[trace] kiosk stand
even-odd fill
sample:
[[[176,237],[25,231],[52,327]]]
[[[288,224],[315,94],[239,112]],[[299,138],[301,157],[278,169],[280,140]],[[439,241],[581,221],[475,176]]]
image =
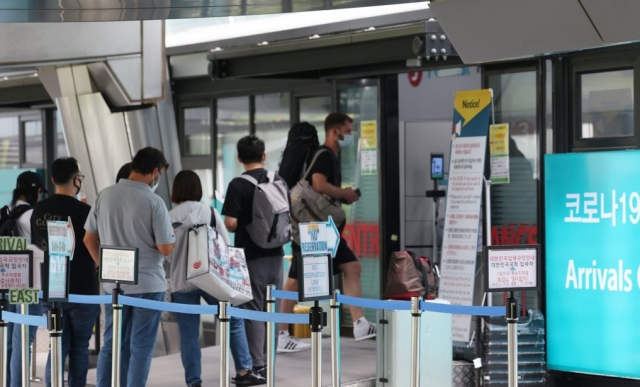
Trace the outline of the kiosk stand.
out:
[[[508,387],[518,387],[518,353],[517,349],[518,341],[517,337],[518,307],[517,300],[514,295],[514,291],[538,290],[540,274],[540,245],[519,245],[517,246],[486,246],[484,252],[484,264],[485,288],[486,292],[509,292],[511,296],[507,299],[506,308],[507,334],[508,344]]]
[[[120,387],[121,358],[122,318],[123,305],[119,303],[119,298],[124,292],[121,288],[121,284],[129,284],[136,285],[138,282],[139,248],[132,248],[101,246],[100,251],[100,273],[99,277],[101,282],[114,283],[115,287],[112,291],[113,322],[112,325],[113,330],[112,357],[112,387]]]
[[[68,301],[69,264],[70,262],[69,256],[55,255],[47,254],[45,258],[43,281],[43,301],[51,303],[52,307],[48,312],[47,326],[50,338],[51,360],[51,383],[52,387],[63,387],[62,346],[63,318],[60,303]]]
[[[433,198],[432,212],[433,216],[433,231],[432,229],[433,247],[432,260],[435,266],[439,264],[438,255],[439,255],[437,241],[437,214],[439,199],[446,197],[446,192],[443,190],[438,190],[438,181],[444,179],[444,156],[440,153],[431,153],[431,179],[433,182],[433,190],[426,191],[426,196],[429,198]]]
[[[322,330],[327,324],[327,315],[319,305],[319,300],[328,300],[333,297],[334,291],[332,264],[332,258],[336,254],[340,238],[339,232],[333,220],[330,216],[328,222],[300,223],[300,234],[301,254],[295,257],[298,261],[299,301],[314,301],[314,306],[310,309],[309,320],[311,333],[312,369],[312,387],[322,387],[322,372],[321,368],[322,360],[321,346]],[[332,365],[339,364],[339,359],[334,356],[332,360]]]

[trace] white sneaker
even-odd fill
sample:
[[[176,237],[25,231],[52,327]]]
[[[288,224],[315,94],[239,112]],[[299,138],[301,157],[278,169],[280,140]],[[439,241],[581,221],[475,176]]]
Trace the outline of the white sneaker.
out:
[[[311,346],[310,344],[304,343],[295,337],[290,335],[287,331],[282,331],[279,333],[277,353],[289,353],[310,350]]]
[[[355,341],[360,341],[372,338],[376,336],[376,325],[369,322],[362,316],[360,319],[353,323],[354,326],[353,330],[354,336]]]

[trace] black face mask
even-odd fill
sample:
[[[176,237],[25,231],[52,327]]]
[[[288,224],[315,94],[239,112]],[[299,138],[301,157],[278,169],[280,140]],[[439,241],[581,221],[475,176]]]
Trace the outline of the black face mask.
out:
[[[74,187],[78,188],[77,189],[77,191],[75,195],[78,195],[79,194],[81,190],[82,182],[78,186],[76,183],[76,179],[79,179],[79,177],[75,177],[77,178],[74,178]]]

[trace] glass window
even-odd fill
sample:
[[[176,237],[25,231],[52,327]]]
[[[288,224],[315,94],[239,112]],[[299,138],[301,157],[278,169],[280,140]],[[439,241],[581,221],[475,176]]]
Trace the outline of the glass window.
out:
[[[355,254],[360,260],[362,267],[361,280],[363,297],[375,299],[380,298],[380,249],[379,236],[380,214],[378,148],[379,125],[378,121],[378,88],[374,86],[341,88],[339,96],[340,100],[339,107],[340,111],[350,116],[353,120],[352,133],[354,137],[354,145],[342,149],[340,154],[342,173],[342,187],[358,187],[362,193],[359,201],[349,206],[344,206],[347,214],[347,224],[343,232],[343,236]],[[375,311],[365,310],[366,316],[369,321],[375,321]],[[343,323],[349,324],[349,314],[344,312]],[[330,105],[323,105],[322,116],[330,109]],[[323,123],[318,129],[324,134]]]
[[[276,171],[286,144],[288,132],[290,127],[290,93],[279,93],[277,94],[259,95],[255,96],[255,119],[256,135],[265,142],[266,156],[265,168],[269,171]]]
[[[207,155],[211,154],[211,139],[210,116],[210,107],[195,107],[193,108],[185,108],[183,111],[184,123],[183,121],[185,154],[188,155]]]
[[[25,149],[25,163],[39,166],[43,166],[43,143],[42,126],[41,121],[37,120],[38,121],[27,121],[23,122],[24,127]]]
[[[220,211],[222,207],[218,208],[217,203],[213,200],[215,199],[214,186],[213,173],[213,169],[195,169],[194,171],[200,179],[203,191],[203,196],[201,201],[207,205],[212,206],[216,208]]]
[[[491,241],[493,245],[528,244],[537,244],[537,208],[538,204],[537,187],[538,172],[537,99],[537,79],[535,70],[521,72],[489,75],[488,86],[494,90],[495,116],[496,123],[508,123],[510,129],[509,146],[510,184],[492,185],[491,191],[492,219]],[[525,309],[530,308],[538,308],[538,292],[523,292],[521,302]],[[493,293],[493,305],[500,305],[504,303],[502,294]]]
[[[595,138],[633,136],[634,132],[633,107],[633,89],[634,77],[633,70],[622,70],[592,73],[585,73],[580,75],[581,95],[581,138]]]
[[[16,168],[20,165],[19,130],[19,118],[15,116],[13,117],[0,117],[0,169]]]
[[[245,171],[237,159],[237,143],[240,138],[250,134],[249,117],[249,97],[238,97],[236,98],[226,98],[217,100],[217,118],[216,122],[217,130],[217,152],[216,175],[216,190],[224,195],[230,181]]]
[[[324,125],[324,121],[327,115],[331,113],[332,105],[331,96],[325,96],[309,97],[299,98],[299,121],[302,122],[306,121],[315,126],[318,131],[318,135],[320,143],[324,143],[325,138]]]

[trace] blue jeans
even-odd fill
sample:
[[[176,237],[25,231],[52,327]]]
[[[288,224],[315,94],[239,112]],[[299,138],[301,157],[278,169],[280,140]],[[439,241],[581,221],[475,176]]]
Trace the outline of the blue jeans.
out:
[[[22,355],[21,334],[21,325],[17,324],[9,324],[8,331],[8,338],[10,338],[11,354],[9,359],[10,369],[9,386],[14,387],[22,387],[22,363],[21,359]],[[42,301],[38,303],[29,305],[29,315],[38,316],[42,316],[43,312],[43,306]],[[29,326],[29,343],[31,344],[36,336],[37,328],[36,326]],[[15,312],[19,312],[20,308],[15,305],[11,305],[8,311]]]
[[[146,385],[157,337],[158,329],[162,312],[149,309],[124,306],[122,313],[122,341],[121,364],[121,387],[142,387]],[[105,309],[105,330],[102,348],[99,355],[97,373],[97,387],[111,387],[112,350],[113,334],[113,310],[111,304],[106,304]],[[157,293],[127,294],[127,296],[156,301],[163,301],[165,292]]]
[[[177,313],[177,317],[180,336],[180,349],[182,361],[185,372],[185,381],[188,386],[198,383],[202,383],[201,376],[201,351],[198,343],[200,315]],[[248,370],[252,370],[252,362],[247,341],[244,324],[244,320],[232,317],[230,323],[230,347],[236,370],[237,371]],[[202,298],[210,305],[214,305],[218,304],[218,300],[204,291],[199,289],[186,292],[176,292],[172,293],[172,302],[185,304],[200,305],[200,299]]]
[[[66,357],[69,356],[68,387],[85,387],[89,361],[89,345],[96,319],[100,309],[98,305],[91,305],[72,303],[62,303],[61,306],[63,317],[62,348],[62,369],[64,370]],[[51,353],[49,353],[45,373],[45,381],[47,387],[51,387]]]

